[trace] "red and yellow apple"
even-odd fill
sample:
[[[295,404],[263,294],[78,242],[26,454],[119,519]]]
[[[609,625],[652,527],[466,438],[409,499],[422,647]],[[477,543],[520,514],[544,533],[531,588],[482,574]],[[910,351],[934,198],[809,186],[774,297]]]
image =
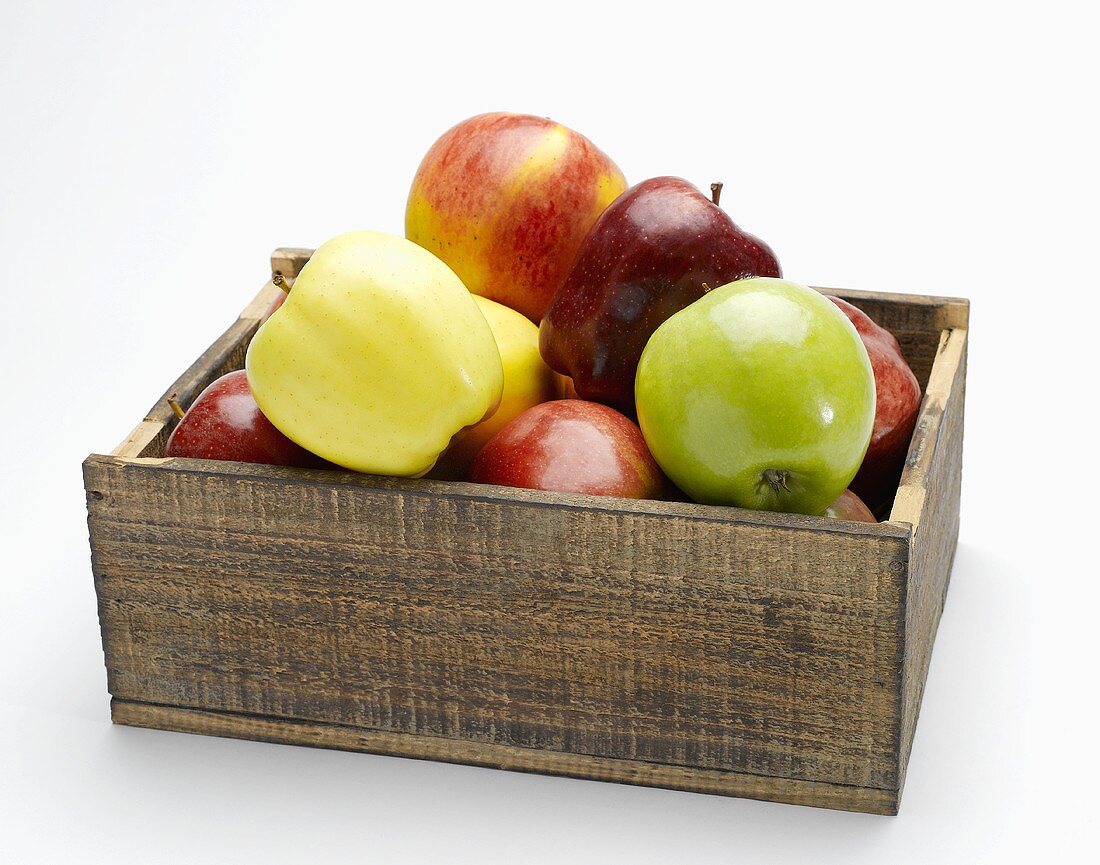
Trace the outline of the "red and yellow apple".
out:
[[[546,118],[510,113],[488,113],[465,120],[446,132],[430,149],[417,170],[406,206],[406,237],[439,257],[456,272],[470,291],[509,306],[538,323],[569,272],[585,234],[607,206],[627,187],[624,176],[612,160],[581,134]]]

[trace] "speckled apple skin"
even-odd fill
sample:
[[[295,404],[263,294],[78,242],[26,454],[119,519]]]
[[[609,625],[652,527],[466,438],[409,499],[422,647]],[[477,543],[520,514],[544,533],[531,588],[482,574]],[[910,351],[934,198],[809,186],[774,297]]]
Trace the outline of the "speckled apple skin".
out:
[[[910,367],[895,336],[855,306],[837,297],[828,297],[852,321],[868,352],[876,382],[876,415],[870,443],[860,469],[851,484],[851,489],[874,508],[886,505],[896,489],[921,404],[921,387]]]
[[[665,480],[636,425],[626,417],[605,405],[576,399],[549,401],[529,409],[500,430],[477,455],[470,469],[470,481],[549,491],[635,498],[660,498],[665,488]]]
[[[852,323],[828,299],[804,285],[774,278],[751,278],[717,288],[663,323],[649,340],[637,369],[636,398],[640,427],[657,462],[676,485],[698,502],[819,515],[845,490],[858,469],[870,438],[875,413],[875,383],[869,357]]]
[[[202,459],[227,460],[265,464],[304,467],[324,467],[324,461],[287,438],[264,416],[254,398],[243,370],[228,373],[214,381],[201,392],[175,427],[165,447],[165,456]]]
[[[366,231],[343,234],[323,244],[304,266],[285,302],[258,331],[249,346],[245,365],[252,390],[263,413],[290,439],[333,463],[355,471],[396,476],[420,476],[430,469],[455,432],[492,414],[500,399],[503,383],[501,359],[492,332],[474,300],[453,271],[432,254],[405,239],[380,232]]]
[[[474,299],[485,316],[496,339],[504,370],[504,385],[499,407],[492,415],[474,426],[459,431],[428,476],[434,479],[458,480],[465,479],[471,462],[485,444],[510,421],[535,405],[557,398],[555,375],[543,361],[538,346],[538,328],[520,312],[475,294]]]
[[[412,184],[406,208],[406,237],[437,255],[457,272],[470,291],[514,308],[537,324],[570,269],[585,233],[600,214],[627,186],[624,176],[612,160],[583,135],[544,117],[497,112],[475,116],[456,125],[433,144],[421,163]]]
[[[553,369],[571,377],[580,397],[605,403],[633,417],[636,366],[648,339],[661,323],[711,290],[735,280],[756,276],[780,277],[782,272],[775,254],[765,242],[739,228],[725,212],[689,182],[676,177],[655,177],[631,187],[605,210],[587,234],[567,279],[555,296],[539,328],[542,354]]]

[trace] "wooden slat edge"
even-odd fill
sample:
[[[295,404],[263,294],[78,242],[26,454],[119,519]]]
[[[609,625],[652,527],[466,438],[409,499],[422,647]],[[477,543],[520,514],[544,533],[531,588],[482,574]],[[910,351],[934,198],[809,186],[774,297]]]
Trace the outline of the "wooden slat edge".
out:
[[[111,455],[126,458],[134,458],[143,452],[146,448],[163,430],[165,423],[161,420],[151,420],[145,419],[140,422],[122,442],[111,451]]]
[[[238,317],[238,322],[243,321],[255,322],[259,320],[267,311],[276,298],[283,292],[282,288],[275,286],[273,282],[269,280],[246,307],[242,311]]]
[[[822,294],[837,296],[857,303],[862,300],[904,304],[936,309],[937,314],[936,319],[938,327],[942,329],[955,328],[968,328],[970,300],[964,298],[945,296],[921,295],[828,287],[810,286]]]
[[[84,464],[95,473],[108,473],[119,468],[162,469],[203,475],[258,479],[285,485],[357,486],[375,490],[435,498],[455,498],[561,508],[636,514],[762,526],[813,532],[823,532],[908,541],[911,531],[909,526],[890,522],[866,523],[794,514],[749,510],[733,507],[647,499],[634,499],[561,493],[464,482],[375,476],[340,470],[316,470],[246,463],[175,458],[146,458],[92,454]]]
[[[889,520],[895,523],[909,523],[916,529],[920,522],[928,487],[928,473],[933,463],[943,417],[953,390],[966,348],[968,332],[966,328],[952,328],[944,331],[919,413],[916,427]]]
[[[938,626],[944,606],[956,550],[959,527],[964,438],[967,350],[966,330],[957,334],[953,353],[944,367],[944,374],[953,367],[949,396],[938,419],[934,451],[922,455],[927,462],[922,463],[920,485],[927,491],[921,497],[910,555],[909,579],[905,626],[905,666],[903,678],[903,731],[899,788],[903,785],[912,748]]]
[[[124,458],[136,458],[175,421],[175,415],[166,402],[167,397],[174,394],[184,407],[188,406],[213,376],[253,333],[260,318],[278,295],[279,289],[269,281],[260,290],[238,317],[162,395],[125,439],[111,451],[112,455]]]
[[[290,744],[464,764],[513,771],[536,773],[722,795],[885,815],[897,814],[897,791],[651,763],[643,761],[591,756],[409,734],[223,712],[172,707],[112,699],[112,719],[116,724],[155,729],[283,744]]]
[[[271,269],[273,274],[277,273],[289,280],[297,277],[301,270],[312,255],[315,250],[306,248],[291,248],[278,248],[273,251],[270,258]]]

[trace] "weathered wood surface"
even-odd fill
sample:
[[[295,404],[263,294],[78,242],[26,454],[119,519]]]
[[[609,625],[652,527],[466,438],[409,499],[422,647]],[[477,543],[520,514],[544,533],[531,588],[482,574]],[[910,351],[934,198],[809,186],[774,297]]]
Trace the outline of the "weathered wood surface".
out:
[[[758,776],[749,774],[666,765],[643,761],[606,758],[429,736],[368,730],[344,726],[145,704],[114,699],[111,706],[114,722],[131,726],[267,742],[318,747],[465,764],[495,769],[556,775],[781,802],[886,815],[897,814],[897,792],[889,790]]]
[[[903,679],[902,774],[907,766],[935,637],[944,603],[957,544],[960,510],[967,345],[967,328],[954,328],[944,332],[918,420],[918,424],[890,519],[914,526],[905,609],[905,662]]]
[[[850,300],[896,332],[927,392],[890,522],[874,525],[670,502],[641,502],[231,463],[158,459],[176,418],[162,399],[111,457],[92,456],[85,463],[93,557],[109,682],[119,723],[397,754],[885,813],[896,810],[957,535],[967,317],[966,301],[822,289]],[[230,328],[169,388],[187,405],[212,379],[243,364],[245,348],[277,290],[269,283]],[[280,250],[272,258],[273,269],[294,277],[310,250]]]
[[[587,497],[518,496],[510,491],[467,492],[473,485],[372,479],[332,472],[333,484],[289,470],[211,471],[203,461],[163,460],[150,465],[94,456],[86,464],[94,564],[111,693],[122,699],[298,719],[598,756],[891,789],[897,787],[902,649],[900,622],[909,533],[888,525],[857,531],[759,525],[690,505],[654,502],[631,510]]]

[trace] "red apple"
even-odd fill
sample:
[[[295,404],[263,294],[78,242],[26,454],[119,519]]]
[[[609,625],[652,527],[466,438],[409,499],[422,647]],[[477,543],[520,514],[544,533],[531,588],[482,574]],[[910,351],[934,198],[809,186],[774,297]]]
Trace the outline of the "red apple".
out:
[[[449,130],[431,147],[421,163],[412,184],[406,210],[406,237],[437,255],[453,269],[470,291],[518,310],[537,324],[571,267],[586,232],[600,214],[627,186],[617,165],[584,136],[545,117],[497,112],[472,117]]]
[[[580,398],[606,403],[631,417],[635,415],[635,377],[640,357],[650,337],[663,322],[713,289],[752,276],[781,277],[781,266],[768,244],[741,229],[717,203],[722,184],[713,184],[710,199],[684,179],[664,176],[643,181],[623,193],[603,212],[587,234],[569,272],[540,325],[540,349],[548,365],[560,373],[571,376]]]
[[[861,467],[849,487],[875,510],[887,503],[895,492],[917,417],[921,400],[921,387],[906,360],[895,336],[853,305],[837,297],[829,297],[850,319],[862,339],[871,361],[876,385],[876,413],[871,439]]]
[[[664,488],[664,477],[648,449],[637,425],[616,411],[604,405],[577,399],[545,402],[526,411],[503,428],[487,443],[474,460],[469,475],[471,481],[542,490],[635,498],[660,498]]]
[[[831,518],[873,523],[877,521],[874,515],[859,497],[850,490],[845,490],[832,505],[827,508],[823,515]]]
[[[261,412],[253,396],[244,370],[225,374],[205,388],[179,420],[166,445],[165,456],[220,460],[230,460],[266,464],[306,467],[319,467],[327,465],[322,459],[307,451],[282,434]]]

